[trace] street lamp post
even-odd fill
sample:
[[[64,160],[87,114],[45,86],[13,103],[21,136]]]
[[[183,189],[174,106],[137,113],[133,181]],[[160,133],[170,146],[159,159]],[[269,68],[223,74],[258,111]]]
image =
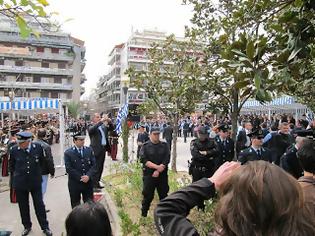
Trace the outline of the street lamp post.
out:
[[[9,127],[9,137],[11,137],[11,132],[13,117],[13,102],[15,95],[14,91],[13,90],[8,92],[10,93],[8,94],[10,101],[10,112]]]
[[[128,143],[129,133],[129,129],[127,121],[127,118],[126,118],[123,123],[122,135],[123,143],[123,160],[124,162],[128,162]],[[127,104],[128,100],[129,79],[130,78],[124,78],[126,79],[122,79],[122,89],[124,96],[124,103],[122,103],[122,106],[126,104]]]

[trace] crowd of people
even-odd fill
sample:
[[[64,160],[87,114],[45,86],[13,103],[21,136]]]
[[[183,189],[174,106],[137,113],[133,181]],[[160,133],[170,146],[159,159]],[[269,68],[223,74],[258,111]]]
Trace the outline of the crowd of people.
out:
[[[135,126],[138,130],[137,147],[137,160],[143,164],[143,183],[141,216],[146,218],[156,189],[161,200],[154,213],[157,229],[161,235],[198,235],[196,229],[186,218],[192,208],[196,206],[200,211],[205,209],[204,200],[215,197],[219,191],[219,201],[216,211],[214,235],[315,235],[315,142],[315,120],[310,121],[304,116],[299,120],[295,120],[289,115],[276,116],[270,119],[262,115],[240,116],[236,140],[232,140],[231,121],[228,116],[216,119],[212,116],[205,116],[196,118],[184,117],[175,126],[166,120],[161,121],[153,120],[139,123]],[[72,210],[66,221],[67,235],[112,235],[108,216],[105,209],[99,204],[93,202],[93,194],[100,191],[104,187],[101,181],[106,154],[116,161],[118,136],[115,130],[115,123],[105,114],[95,113],[90,123],[81,120],[71,120],[67,129],[72,133],[73,145],[64,152],[65,166],[68,178],[68,188]],[[52,235],[46,215],[49,210],[45,208],[44,199],[49,175],[53,178],[55,171],[53,157],[50,146],[53,142],[52,133],[56,143],[59,142],[58,121],[48,121],[15,122],[11,125],[9,135],[1,140],[9,148],[9,170],[11,177],[11,201],[18,203],[22,222],[24,229],[21,235],[28,235],[32,228],[29,209],[29,194],[33,199],[36,215],[44,235]],[[188,168],[193,184],[169,196],[168,170],[171,154],[171,147],[175,129],[178,129],[178,135],[182,135],[185,144],[190,137],[190,150],[191,158]],[[87,133],[90,139],[90,147],[84,145]],[[2,129],[3,135],[9,131]]]

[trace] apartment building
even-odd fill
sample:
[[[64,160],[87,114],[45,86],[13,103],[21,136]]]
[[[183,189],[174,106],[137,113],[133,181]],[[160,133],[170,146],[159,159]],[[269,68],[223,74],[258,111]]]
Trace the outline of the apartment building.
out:
[[[82,72],[85,66],[85,50],[84,41],[73,37],[69,34],[60,32],[43,32],[37,22],[31,22],[31,27],[37,30],[42,35],[38,38],[32,34],[29,38],[23,39],[19,36],[18,29],[14,22],[2,16],[0,19],[0,97],[7,97],[10,91],[14,91],[15,97],[20,97],[35,98],[39,97],[52,98],[59,98],[65,102],[71,100],[79,101],[81,96],[85,91],[84,87],[80,86],[87,80],[85,76]]]
[[[146,100],[147,96],[144,91],[138,91],[137,88],[130,87],[130,85],[126,84],[126,80],[131,82],[124,72],[130,67],[133,67],[137,70],[145,70],[147,67],[148,59],[147,54],[147,50],[151,47],[152,43],[158,43],[162,42],[166,39],[167,35],[165,32],[154,30],[144,30],[142,31],[136,31],[132,33],[127,42],[115,46],[109,55],[108,63],[109,67],[109,73],[102,77],[98,83],[97,88],[98,102],[109,112],[116,112],[119,108],[124,103],[125,97],[123,90],[123,87],[128,86],[128,100],[130,109],[134,109]]]

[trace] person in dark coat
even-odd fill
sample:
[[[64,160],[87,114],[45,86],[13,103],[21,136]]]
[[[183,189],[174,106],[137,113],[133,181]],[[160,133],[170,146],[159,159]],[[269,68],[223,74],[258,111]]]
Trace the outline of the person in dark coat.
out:
[[[90,139],[90,146],[92,149],[94,153],[96,161],[96,170],[95,175],[93,178],[94,183],[93,183],[95,191],[99,192],[101,187],[102,188],[104,187],[100,185],[100,181],[102,174],[104,166],[105,156],[107,145],[109,145],[108,136],[108,131],[104,123],[109,119],[104,116],[103,118],[99,113],[95,113],[93,119],[93,125],[91,125],[88,129],[88,131]]]
[[[251,139],[252,145],[248,148],[240,152],[238,159],[241,163],[242,164],[244,164],[249,161],[263,160],[271,163],[272,161],[272,155],[271,151],[267,148],[262,147],[264,135],[263,137],[263,131],[260,129],[255,130],[248,135]]]
[[[42,196],[41,183],[42,185],[42,167],[46,159],[43,148],[39,144],[31,142],[32,133],[28,132],[19,132],[17,135],[17,143],[19,144],[10,148],[10,171],[13,178],[13,185],[16,191],[16,195],[24,228],[22,236],[28,235],[31,231],[32,223],[30,218],[29,203],[29,194],[32,194],[33,202],[37,218],[43,232],[47,236],[53,235],[49,228],[49,224],[47,220],[45,207]]]
[[[280,162],[280,167],[282,168],[293,176],[297,179],[303,176],[303,170],[296,155],[298,150],[303,144],[303,143],[306,138],[298,136],[297,138],[296,136],[296,144],[295,144],[288,148],[284,155],[281,157]]]
[[[229,126],[226,124],[222,124],[218,127],[219,133],[220,134],[215,137],[215,141],[218,147],[218,154],[216,159],[215,157],[215,169],[218,169],[224,162],[228,161],[232,161],[234,157],[234,142],[229,136]]]
[[[48,176],[50,173],[51,178],[53,178],[55,173],[55,171],[54,162],[50,145],[46,142],[44,140],[46,136],[46,130],[43,128],[42,128],[38,130],[37,135],[37,140],[33,143],[37,143],[40,144],[44,151],[47,161],[43,164],[42,169],[42,191],[43,197],[44,199],[44,194],[46,193],[48,180]]]
[[[253,128],[251,123],[250,122],[246,122],[245,124],[245,128],[238,133],[237,137],[236,146],[237,144],[236,150],[237,148],[237,153],[241,152],[240,151],[245,149],[249,147],[250,145],[250,138],[248,136],[249,133],[251,133],[252,129]]]
[[[141,124],[139,128],[137,139],[137,146],[138,144],[137,151],[137,160],[139,160],[140,156],[140,151],[142,147],[145,142],[149,141],[149,136],[145,128],[146,126],[143,124]]]
[[[140,158],[143,165],[143,189],[142,193],[143,197],[141,213],[142,217],[146,217],[152,201],[154,197],[155,188],[157,190],[160,200],[164,199],[167,195],[169,190],[168,179],[168,165],[170,161],[170,152],[167,143],[160,141],[160,127],[152,127],[150,131],[150,140],[144,143],[140,151]]]
[[[85,136],[82,136],[78,133],[73,136],[74,146],[66,150],[64,154],[64,159],[65,163],[66,171],[68,175],[68,185],[70,196],[71,204],[72,208],[80,204],[81,200],[81,195],[84,202],[86,202],[93,199],[93,177],[95,176],[96,168],[96,164],[95,157],[91,148],[84,146]]]
[[[173,129],[170,122],[168,122],[166,127],[165,128],[163,132],[163,137],[166,141],[169,146],[170,151],[171,151],[173,136]]]
[[[210,139],[207,131],[205,127],[201,127],[198,132],[198,138],[191,141],[190,148],[192,157],[189,169],[189,173],[191,173],[193,182],[197,181],[203,178],[209,178],[214,174],[215,170],[215,159],[218,158],[219,153],[218,148],[214,140]],[[204,209],[204,205],[203,202],[198,205],[198,209]]]

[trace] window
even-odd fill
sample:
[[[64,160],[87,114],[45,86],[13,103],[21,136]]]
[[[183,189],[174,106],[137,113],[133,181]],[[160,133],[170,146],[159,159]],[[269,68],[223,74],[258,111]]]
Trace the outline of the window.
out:
[[[15,66],[23,66],[23,61],[21,60],[17,60],[19,61],[15,61]]]
[[[54,77],[54,83],[56,83],[61,84],[62,82],[61,78],[57,77]]]
[[[0,65],[4,65],[4,59],[0,59]]]
[[[39,96],[46,98],[50,97],[49,96],[49,92],[44,90],[42,90],[40,94],[42,94]]]
[[[36,50],[38,52],[44,52],[44,47],[37,47]]]
[[[51,94],[51,98],[59,98],[59,93],[56,91],[52,91]]]
[[[41,65],[42,68],[49,68],[49,63],[47,62],[42,62]]]
[[[33,78],[33,83],[40,83],[41,82],[41,78],[40,75],[34,75]]]
[[[51,52],[54,53],[59,54],[59,49],[57,48],[51,48]]]
[[[6,77],[4,75],[0,75],[0,82],[6,82]]]
[[[64,63],[58,63],[58,68],[61,69],[66,69],[66,64]]]

